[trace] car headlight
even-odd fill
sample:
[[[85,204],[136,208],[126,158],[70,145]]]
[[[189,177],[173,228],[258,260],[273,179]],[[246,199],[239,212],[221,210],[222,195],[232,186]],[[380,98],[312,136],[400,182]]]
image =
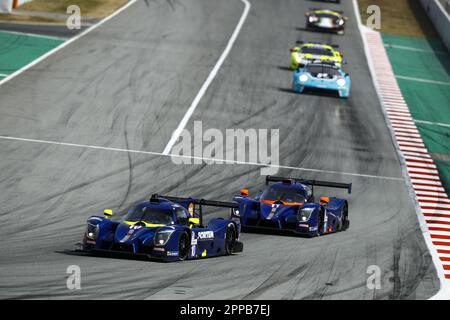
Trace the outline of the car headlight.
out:
[[[298,221],[303,222],[305,222],[309,220],[313,211],[314,211],[314,208],[300,208],[297,215]]]
[[[345,23],[344,19],[339,19],[338,23],[340,26],[344,25],[344,21]]]
[[[155,235],[154,240],[154,244],[158,246],[162,246],[166,244],[175,230],[173,229],[162,229],[164,230],[159,230]]]
[[[316,22],[320,19],[318,17],[314,16],[310,16],[309,18],[309,22],[313,23],[311,22]]]
[[[308,76],[304,74],[303,74],[299,77],[299,81],[301,82],[305,82],[308,81]]]
[[[99,227],[97,223],[97,225],[94,225],[90,223],[87,224],[86,237],[93,240],[96,240],[98,236],[99,231]]]
[[[338,79],[337,82],[338,86],[342,87],[346,85],[346,80],[342,78]]]

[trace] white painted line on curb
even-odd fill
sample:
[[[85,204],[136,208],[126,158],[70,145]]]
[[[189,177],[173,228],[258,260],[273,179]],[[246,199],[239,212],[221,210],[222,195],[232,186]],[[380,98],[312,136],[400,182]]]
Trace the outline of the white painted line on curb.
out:
[[[164,156],[169,154],[169,153],[181,134],[205,93],[214,79],[231,50],[244,24],[249,12],[251,5],[247,0],[239,0],[245,5],[243,13],[225,49],[214,67],[204,83],[203,84],[178,126],[173,133],[169,141],[163,151]]]

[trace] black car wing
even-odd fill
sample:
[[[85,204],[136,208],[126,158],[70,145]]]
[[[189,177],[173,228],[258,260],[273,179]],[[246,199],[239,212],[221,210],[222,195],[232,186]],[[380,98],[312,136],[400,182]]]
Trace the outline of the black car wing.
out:
[[[200,220],[200,225],[203,225],[203,212],[202,207],[207,206],[227,208],[234,210],[239,208],[239,204],[235,202],[228,202],[212,200],[208,200],[200,198],[184,197],[169,196],[163,195],[153,194],[150,199],[150,201],[159,201],[159,199],[164,199],[176,203],[183,205],[187,208],[191,203],[195,207],[193,208],[194,216],[196,215]]]
[[[327,181],[314,180],[298,178],[282,177],[270,176],[266,176],[266,185],[270,183],[271,182],[277,182],[292,183],[292,181],[298,182],[304,184],[314,186],[318,186],[327,187],[338,188],[347,189],[349,194],[351,193],[352,189],[352,183],[343,183]]]

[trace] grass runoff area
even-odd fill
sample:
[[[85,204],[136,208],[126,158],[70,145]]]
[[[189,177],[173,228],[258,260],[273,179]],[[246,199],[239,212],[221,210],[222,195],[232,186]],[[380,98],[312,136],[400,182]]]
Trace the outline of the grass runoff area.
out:
[[[432,23],[429,19],[418,0],[359,0],[361,14],[363,23],[367,20],[366,7],[373,4],[380,6],[381,10],[381,30],[383,41],[400,88],[415,121],[418,129],[427,147],[437,166],[446,191],[450,195],[450,54],[440,39]]]
[[[100,19],[110,15],[129,1],[130,0],[57,0],[59,1],[51,0],[34,0],[17,8],[16,11],[21,12],[40,12],[52,14],[67,14],[67,8],[71,5],[78,5],[81,10],[81,15],[87,17]],[[65,20],[61,20],[60,18],[53,18],[46,16],[42,17],[36,16],[29,16],[10,14],[0,14],[0,21],[24,22],[47,23],[65,23]]]

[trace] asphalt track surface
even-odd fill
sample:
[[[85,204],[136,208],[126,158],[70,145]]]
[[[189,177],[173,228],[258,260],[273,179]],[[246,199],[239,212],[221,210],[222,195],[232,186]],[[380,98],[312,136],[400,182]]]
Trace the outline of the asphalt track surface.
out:
[[[187,127],[191,129],[193,120],[203,120],[203,128],[280,128],[280,164],[298,167],[392,177],[396,180],[280,169],[279,174],[352,182],[354,191],[349,197],[351,226],[347,232],[311,239],[261,234],[243,234],[244,253],[232,256],[170,264],[133,260],[79,256],[68,253],[82,237],[87,217],[109,207],[119,211],[153,193],[201,197],[228,201],[241,187],[249,186],[252,194],[264,185],[258,167],[247,165],[174,165],[168,157],[137,154],[0,139],[0,298],[236,299],[423,299],[432,296],[440,287],[419,227],[413,205],[402,177],[401,168],[372,84],[351,3],[345,0],[341,7],[350,18],[346,35],[338,36],[304,31],[304,12],[318,3],[293,0],[251,0],[251,11],[230,54],[195,111]],[[0,135],[110,147],[161,152],[227,43],[244,9],[242,2],[234,0],[157,1],[138,2],[97,29],[0,87]],[[290,92],[289,49],[297,40],[316,40],[341,44],[353,82],[350,100],[314,95],[297,95]],[[66,289],[68,265],[80,265],[82,290]],[[381,290],[368,290],[366,269],[371,265],[381,266]],[[319,193],[346,196],[344,191],[316,189]],[[206,217],[225,214],[215,211]]]

